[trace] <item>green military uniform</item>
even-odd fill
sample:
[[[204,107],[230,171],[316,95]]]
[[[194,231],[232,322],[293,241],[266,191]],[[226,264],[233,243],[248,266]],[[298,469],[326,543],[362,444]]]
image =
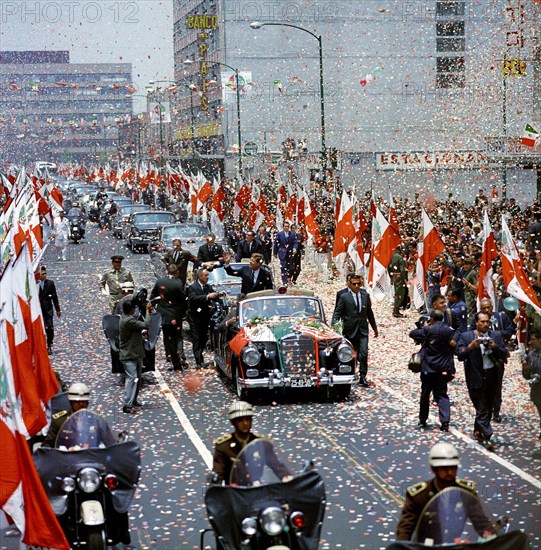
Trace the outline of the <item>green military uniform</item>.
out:
[[[468,284],[464,284],[464,297],[468,312],[468,323],[472,320],[475,315],[477,311],[477,288],[471,288]],[[477,286],[479,274],[478,276],[477,266],[475,266],[464,276],[464,281],[466,281],[475,287]]]
[[[226,434],[214,441],[213,471],[217,474],[220,481],[224,481],[228,485],[233,464],[240,451],[249,443],[262,437],[251,432],[246,442],[238,439],[235,433]]]
[[[111,311],[114,313],[115,305],[126,295],[120,285],[126,282],[130,282],[134,283],[134,279],[130,270],[122,266],[118,271],[111,267],[106,270],[103,274],[100,282],[100,286],[103,291],[107,285],[109,293],[109,303],[111,307]]]
[[[46,436],[41,446],[51,447],[55,446],[56,439],[59,432],[64,423],[72,414],[71,410],[63,410],[53,414],[50,426]]]
[[[406,265],[403,256],[399,250],[395,250],[388,268],[388,271],[393,284],[395,293],[394,298],[393,314],[400,314],[399,308],[404,306],[407,288],[407,274]]]
[[[439,491],[435,478],[428,481],[424,481],[408,487],[406,491],[406,498],[397,528],[396,540],[402,540],[406,541],[410,540],[415,530],[418,521],[425,507],[428,503]],[[475,516],[470,518],[476,530],[480,533],[486,530],[493,532],[492,525],[480,507]],[[453,486],[463,489],[477,496],[476,486],[474,482],[458,478],[456,478]]]

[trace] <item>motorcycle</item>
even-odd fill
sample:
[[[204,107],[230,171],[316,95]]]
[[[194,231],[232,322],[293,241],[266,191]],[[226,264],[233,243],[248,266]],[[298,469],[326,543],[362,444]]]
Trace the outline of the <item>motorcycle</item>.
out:
[[[411,542],[397,541],[388,546],[386,550],[418,550],[430,547],[451,550],[529,550],[530,546],[526,535],[520,531],[514,531],[506,532],[508,527],[507,518],[503,518],[497,521],[494,526],[496,533],[488,535],[484,531],[486,525],[491,523],[486,516],[479,498],[472,493],[458,487],[449,487],[439,492],[427,503],[418,520]]]
[[[227,550],[314,550],[318,549],[326,502],[324,483],[319,473],[310,467],[305,467],[299,475],[291,476],[290,471],[277,456],[271,441],[257,438],[240,452],[232,468],[229,485],[211,484],[206,491],[205,500],[208,518],[213,528],[201,532],[200,549],[205,548],[205,534],[214,531],[218,547]]]
[[[84,547],[88,550],[106,550],[107,546],[120,543],[130,544],[128,511],[140,474],[141,466],[140,449],[137,443],[132,441],[118,442],[104,419],[84,408],[72,414],[59,431],[54,449],[42,447],[35,452],[34,461],[42,483],[55,514],[72,548]]]
[[[85,218],[81,210],[77,208],[73,208],[68,212],[67,216],[70,226],[70,238],[75,242],[73,243],[78,244],[85,234]]]

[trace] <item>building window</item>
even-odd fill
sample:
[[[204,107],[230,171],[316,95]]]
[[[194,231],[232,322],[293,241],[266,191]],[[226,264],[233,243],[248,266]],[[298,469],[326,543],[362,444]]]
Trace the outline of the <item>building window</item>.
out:
[[[465,72],[465,57],[437,57],[437,73],[452,72]]]
[[[465,12],[465,2],[459,1],[436,1],[436,15],[441,17],[458,16],[464,16]]]
[[[436,87],[440,89],[445,88],[465,88],[465,73],[437,73],[436,78]]]
[[[443,21],[441,22],[437,22],[436,27],[437,32],[437,36],[465,36],[465,21]]]
[[[465,51],[465,38],[461,37],[451,37],[443,38],[437,37],[437,52],[461,52]]]

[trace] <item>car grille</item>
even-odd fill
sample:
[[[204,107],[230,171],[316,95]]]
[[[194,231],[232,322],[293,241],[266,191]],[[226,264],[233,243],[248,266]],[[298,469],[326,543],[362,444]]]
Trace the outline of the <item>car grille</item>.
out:
[[[314,340],[306,335],[295,334],[284,337],[279,340],[279,349],[281,353],[282,367],[285,375],[302,377],[315,375],[316,369],[316,360]]]

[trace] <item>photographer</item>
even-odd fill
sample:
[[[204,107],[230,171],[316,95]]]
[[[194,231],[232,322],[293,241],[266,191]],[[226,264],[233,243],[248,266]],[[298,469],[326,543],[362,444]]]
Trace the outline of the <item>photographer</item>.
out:
[[[522,359],[522,373],[525,379],[529,381],[530,389],[530,397],[537,409],[539,414],[541,425],[541,333],[537,331],[533,331],[530,335],[529,346],[530,344],[530,350]],[[541,431],[538,438],[541,440]]]
[[[493,431],[491,426],[492,414],[498,383],[498,367],[507,357],[507,351],[501,336],[499,332],[489,330],[489,317],[486,313],[480,312],[475,315],[476,329],[460,334],[457,343],[457,356],[459,360],[464,362],[465,377],[469,395],[475,409],[474,435],[477,441],[489,450],[493,450],[494,446],[490,441]]]
[[[203,356],[203,351],[207,345],[210,320],[212,316],[212,302],[220,299],[220,293],[216,292],[208,283],[209,273],[207,269],[203,268],[196,271],[196,281],[187,288],[187,295],[189,302],[189,321],[193,336],[193,351],[196,363],[196,368],[202,368],[204,363]]]

